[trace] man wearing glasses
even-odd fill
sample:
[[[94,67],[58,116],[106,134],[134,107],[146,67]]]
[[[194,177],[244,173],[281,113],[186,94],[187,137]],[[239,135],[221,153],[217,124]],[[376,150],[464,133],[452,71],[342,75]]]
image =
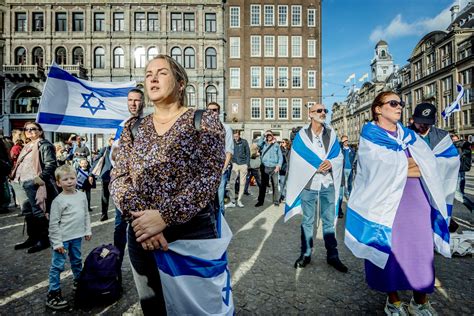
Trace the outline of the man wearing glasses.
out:
[[[225,195],[225,191],[230,172],[229,167],[230,162],[231,162],[234,151],[234,145],[232,129],[226,124],[222,123],[224,127],[225,131],[225,159],[220,185],[218,189],[218,193],[219,205],[220,211],[224,214],[225,205],[224,201]],[[220,113],[220,105],[216,102],[210,102],[207,106],[207,110],[215,112],[219,115]]]
[[[294,268],[303,268],[310,263],[313,246],[314,224],[318,225],[319,215],[322,221],[324,242],[327,253],[327,263],[339,271],[344,273],[349,270],[339,259],[335,234],[336,199],[340,196],[335,194],[335,187],[339,191],[343,166],[343,158],[338,140],[334,130],[325,124],[327,110],[323,104],[315,104],[309,109],[310,125],[302,130],[295,139],[290,160],[289,172],[288,195],[292,192],[300,192],[301,207],[303,215],[301,227],[301,251],[300,256],[294,264]],[[298,204],[293,202],[294,198],[288,196],[287,204]],[[297,160],[298,155],[306,161],[302,164]],[[306,165],[308,170],[302,169]],[[311,170],[307,163],[311,164]]]

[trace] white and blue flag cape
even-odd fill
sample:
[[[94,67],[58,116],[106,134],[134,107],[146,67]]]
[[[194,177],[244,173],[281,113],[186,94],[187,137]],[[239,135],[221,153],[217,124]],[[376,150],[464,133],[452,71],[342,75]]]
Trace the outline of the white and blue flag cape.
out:
[[[408,161],[404,150],[408,148],[421,173],[421,181],[424,189],[428,196],[431,207],[431,216],[435,249],[444,256],[450,257],[448,221],[449,222],[444,185],[437,160],[428,145],[415,132],[404,127],[400,124],[397,125],[397,137],[394,137],[371,122],[363,127],[359,144],[357,174],[349,200],[346,215],[345,243],[355,256],[369,260],[374,264],[383,269],[391,252],[392,227],[397,210],[407,181]]]
[[[454,145],[449,134],[447,134],[432,150],[436,158],[439,172],[441,176],[441,182],[445,192],[445,197],[447,205],[448,225],[452,215],[453,203],[454,197],[457,185],[458,176],[460,165],[460,159],[458,151]]]
[[[330,135],[329,149],[327,153],[323,147],[313,146],[303,127],[299,132],[293,141],[291,151],[288,175],[286,203],[285,201],[284,218],[285,222],[293,216],[302,213],[301,201],[300,194],[310,180],[316,172],[323,161],[329,160],[332,166],[332,170],[333,182],[335,190],[335,207],[334,211],[337,215],[339,196],[339,190],[342,178],[343,156],[335,131],[331,127],[326,126]],[[337,216],[334,217],[337,221]]]
[[[169,251],[158,250],[154,252],[156,262],[159,269],[160,277],[168,315],[234,315],[234,305],[232,295],[231,278],[228,266],[226,251],[233,234],[221,213],[218,224],[219,239],[179,240],[169,243]]]
[[[97,133],[101,133],[106,134],[115,133],[120,124],[129,116],[127,104],[127,97],[129,90],[136,86],[135,81],[129,82],[96,82],[84,80],[73,76],[69,73],[53,63],[50,69],[42,94],[36,121],[41,124],[44,130],[58,132]]]

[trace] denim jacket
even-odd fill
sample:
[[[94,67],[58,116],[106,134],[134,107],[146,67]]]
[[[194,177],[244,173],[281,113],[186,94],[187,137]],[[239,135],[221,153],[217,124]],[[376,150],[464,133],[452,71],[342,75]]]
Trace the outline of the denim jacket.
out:
[[[260,149],[261,153],[261,157],[262,163],[265,167],[275,167],[277,166],[281,167],[283,163],[283,156],[280,147],[278,143],[276,143],[265,153],[266,149],[272,144],[267,143],[265,140],[264,136],[263,136],[258,140],[257,145]]]

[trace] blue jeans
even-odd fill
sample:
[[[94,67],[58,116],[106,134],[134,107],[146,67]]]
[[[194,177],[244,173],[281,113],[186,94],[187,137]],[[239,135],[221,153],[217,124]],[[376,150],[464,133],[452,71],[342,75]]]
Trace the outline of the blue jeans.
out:
[[[323,228],[323,234],[328,258],[338,257],[337,248],[337,243],[335,243],[334,231],[335,211],[335,195],[334,186],[330,184],[327,188],[321,187],[320,191],[305,189],[304,188],[301,194],[303,217],[301,227],[301,254],[305,256],[311,256],[313,245],[314,225],[315,221],[318,226],[318,212],[316,212],[316,204],[319,199],[320,212]]]
[[[352,188],[352,169],[343,169],[344,171],[344,178],[345,182],[344,189],[344,193],[347,199],[349,198]]]
[[[225,193],[227,182],[229,178],[229,169],[228,169],[222,174],[221,179],[221,181],[218,189],[218,193],[219,205],[220,210],[224,215],[224,209],[225,202],[224,204]]]
[[[115,219],[114,240],[114,246],[116,246],[120,252],[120,264],[121,266],[123,260],[125,249],[127,242],[127,222],[122,219],[122,215],[121,211],[117,208],[115,210]]]
[[[66,251],[65,255],[53,250],[51,266],[49,273],[49,292],[59,290],[60,288],[60,273],[64,271],[67,255],[69,255],[70,263],[72,271],[74,276],[74,280],[78,280],[82,269],[81,246],[82,238],[78,238],[67,241],[62,242]]]

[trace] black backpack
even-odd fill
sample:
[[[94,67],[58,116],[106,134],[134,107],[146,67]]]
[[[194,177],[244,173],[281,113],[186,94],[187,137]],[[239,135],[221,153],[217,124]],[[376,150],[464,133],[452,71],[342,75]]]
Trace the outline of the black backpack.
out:
[[[471,145],[469,142],[462,140],[455,143],[460,155],[460,171],[463,172],[470,171],[471,167],[472,160]]]
[[[119,279],[120,273],[120,251],[114,246],[110,244],[100,246],[93,249],[86,258],[83,269],[80,276],[76,291],[75,300],[76,307],[89,307],[97,305],[109,304],[115,302],[120,298],[122,290],[121,284]]]

